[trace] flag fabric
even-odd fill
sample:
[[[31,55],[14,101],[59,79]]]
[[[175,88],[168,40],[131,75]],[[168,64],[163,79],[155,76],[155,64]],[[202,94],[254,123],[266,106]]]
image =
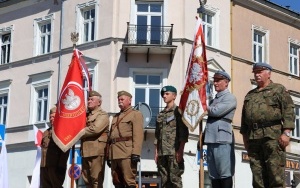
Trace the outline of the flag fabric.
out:
[[[54,141],[61,150],[65,152],[73,146],[80,138],[84,134],[84,130],[86,122],[86,110],[84,93],[83,82],[83,77],[82,68],[80,60],[81,53],[76,49],[74,49],[72,58],[61,92],[58,99],[56,115],[55,114],[52,136]]]
[[[42,137],[43,135],[42,131],[38,129],[35,125],[33,125],[34,133],[35,145],[37,146],[41,146]]]
[[[206,54],[204,36],[203,31],[203,27],[201,18],[197,18],[197,21],[195,31],[193,46],[191,52],[187,69],[185,79],[184,87],[181,95],[179,107],[179,111],[181,112],[183,121],[190,131],[194,131],[201,120],[205,114],[203,113],[207,110],[206,97],[206,86],[208,78]]]
[[[31,184],[30,183],[30,188],[39,188],[40,186],[40,171],[41,155],[41,147],[39,146],[37,146],[37,152],[36,156],[35,165],[32,175]]]
[[[41,154],[41,146],[42,138],[43,134],[41,130],[40,130],[34,125],[33,124],[34,136],[35,144],[37,147],[37,151],[35,163],[34,169],[32,174],[31,185],[30,183],[30,188],[39,188],[40,186],[40,172]]]
[[[0,142],[2,146],[1,145],[0,162],[0,188],[6,188],[10,187],[8,185],[8,172],[7,161],[8,163],[7,158],[7,152],[5,143],[4,139],[3,141],[1,135],[0,137]]]

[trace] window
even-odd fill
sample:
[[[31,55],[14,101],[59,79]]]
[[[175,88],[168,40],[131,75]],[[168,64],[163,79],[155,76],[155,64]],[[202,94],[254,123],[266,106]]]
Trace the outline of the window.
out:
[[[13,80],[3,80],[5,81],[0,81],[0,124],[8,125],[7,124],[8,111],[9,97],[9,87],[12,81]]]
[[[295,111],[296,117],[295,124],[295,128],[292,133],[292,136],[300,138],[300,105],[295,105]]]
[[[294,44],[290,43],[289,58],[289,67],[290,73],[294,75],[299,76],[299,46],[298,46]]]
[[[34,37],[35,43],[35,55],[42,55],[51,52],[52,36],[52,24],[54,17],[54,15],[52,14],[45,17],[37,19],[34,20],[35,32],[35,39]]]
[[[40,88],[36,88],[36,92],[37,96],[36,101],[36,122],[42,122],[47,120],[48,109],[48,87],[44,87]]]
[[[40,31],[40,54],[42,54],[49,53],[50,51],[51,32],[51,24],[49,23],[47,23],[39,26],[40,30],[39,33]]]
[[[0,28],[0,44],[1,48],[0,57],[0,65],[6,64],[11,62],[12,43],[12,38],[13,26],[9,26],[11,27],[6,27]]]
[[[161,3],[138,3],[136,6],[137,12],[136,10],[137,36],[137,43],[140,44],[161,44],[163,40],[163,33],[162,35],[163,30],[161,26],[162,26],[163,17],[162,11],[163,13],[163,7]]]
[[[76,9],[77,15],[77,23],[76,28],[77,26],[77,32],[78,32],[80,36],[80,40],[82,43],[89,42],[96,40],[97,36],[96,37],[97,29],[97,10],[96,1],[91,1],[89,2],[77,5]]]
[[[10,62],[10,58],[11,42],[11,34],[9,33],[7,34],[5,34],[1,36],[1,59],[0,64],[6,64]]]
[[[6,125],[7,114],[8,96],[7,94],[1,94],[0,97],[0,124],[2,124]]]
[[[140,102],[144,102],[144,103],[148,104],[152,111],[152,115],[153,117],[150,123],[151,128],[153,125],[155,128],[155,118],[157,115],[162,109],[161,105],[161,100],[160,91],[162,87],[162,79],[161,75],[148,74],[135,74],[134,77],[135,86],[134,87],[135,98],[134,100],[136,105]]]
[[[203,31],[205,39],[206,45],[211,46],[213,46],[213,39],[214,33],[213,35],[214,30],[213,25],[213,16],[211,14],[203,13],[202,12],[203,27]]]
[[[132,105],[136,105],[140,102],[144,102],[144,103],[148,104],[151,109],[152,113],[152,117],[150,122],[148,126],[150,128],[154,128],[157,114],[162,110],[164,104],[162,104],[162,100],[160,95],[160,91],[163,86],[167,85],[167,69],[156,69],[152,68],[142,69],[136,68],[132,68],[128,71],[130,72],[131,84],[134,89],[132,92],[133,96]]]
[[[50,78],[53,73],[53,71],[48,71],[46,72],[40,73],[32,75],[29,75],[31,82],[31,95],[30,118],[29,123],[32,124],[42,122],[44,122],[48,120],[48,110],[51,103],[49,95],[51,93],[50,90],[50,86],[51,86],[50,82]],[[52,106],[55,104],[51,105]]]
[[[253,26],[253,37],[252,41],[253,49],[253,61],[256,63],[261,62],[265,62],[266,64],[268,60],[267,53],[268,47],[267,43],[268,39],[268,31],[261,28],[262,27]]]

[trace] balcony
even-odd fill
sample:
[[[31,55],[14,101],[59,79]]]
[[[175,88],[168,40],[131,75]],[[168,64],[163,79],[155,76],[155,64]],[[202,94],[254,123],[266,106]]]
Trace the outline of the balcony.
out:
[[[128,21],[127,26],[127,31],[124,43],[122,49],[125,54],[125,61],[128,62],[128,54],[133,53],[140,53],[147,54],[147,62],[149,62],[149,58],[150,54],[168,54],[170,57],[170,63],[172,62],[174,54],[177,48],[177,46],[172,45],[173,33],[173,24],[170,26],[162,26],[140,25],[131,25]]]

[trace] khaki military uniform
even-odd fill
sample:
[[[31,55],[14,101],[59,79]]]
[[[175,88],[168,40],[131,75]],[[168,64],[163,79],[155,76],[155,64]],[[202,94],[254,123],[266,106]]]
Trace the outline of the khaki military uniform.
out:
[[[62,188],[63,183],[64,183],[67,166],[67,162],[69,155],[69,149],[67,152],[63,152],[55,143],[53,140],[52,135],[52,128],[48,128],[43,134],[41,146],[42,154],[41,160],[40,177],[40,182],[41,188]]]
[[[113,182],[116,187],[135,186],[136,182],[135,180],[137,169],[137,164],[131,162],[131,155],[141,155],[142,146],[144,133],[143,132],[143,118],[142,113],[130,107],[123,111],[122,111],[114,116],[112,121],[110,135],[110,142],[109,157],[111,161],[111,167]]]
[[[180,142],[187,142],[188,140],[189,132],[187,127],[182,121],[182,117],[178,110],[178,108],[175,104],[174,107],[168,110],[165,109],[158,114],[156,122],[155,137],[154,145],[157,145],[158,159],[157,163],[158,171],[162,179],[162,188],[170,188],[168,187],[176,188],[182,188],[182,181],[181,176],[184,172],[184,161],[177,163],[175,155],[176,152],[179,148]]]
[[[272,187],[285,187],[285,177],[284,173],[285,167],[285,150],[279,145],[278,140],[284,129],[288,129],[293,130],[294,128],[295,115],[293,102],[289,94],[282,85],[271,82],[268,86],[259,91],[257,88],[249,92],[245,97],[242,114],[242,121],[240,133],[249,138],[248,149],[248,153],[250,160],[250,165],[253,175],[253,187],[257,188]]]
[[[85,133],[81,139],[81,146],[82,162],[83,176],[86,186],[93,188],[102,188],[103,186],[105,167],[105,149],[108,136],[109,120],[108,114],[99,107],[98,108],[90,112],[87,117],[87,123],[85,129]]]

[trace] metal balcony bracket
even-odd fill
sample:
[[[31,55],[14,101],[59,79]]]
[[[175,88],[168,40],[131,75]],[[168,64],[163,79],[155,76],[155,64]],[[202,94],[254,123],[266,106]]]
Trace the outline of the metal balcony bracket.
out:
[[[128,48],[126,48],[125,51],[125,62],[129,61],[128,60]]]
[[[149,56],[150,48],[148,48],[147,51],[147,64],[149,61]]]
[[[170,64],[172,64],[173,58],[173,49],[171,49],[170,56]]]

